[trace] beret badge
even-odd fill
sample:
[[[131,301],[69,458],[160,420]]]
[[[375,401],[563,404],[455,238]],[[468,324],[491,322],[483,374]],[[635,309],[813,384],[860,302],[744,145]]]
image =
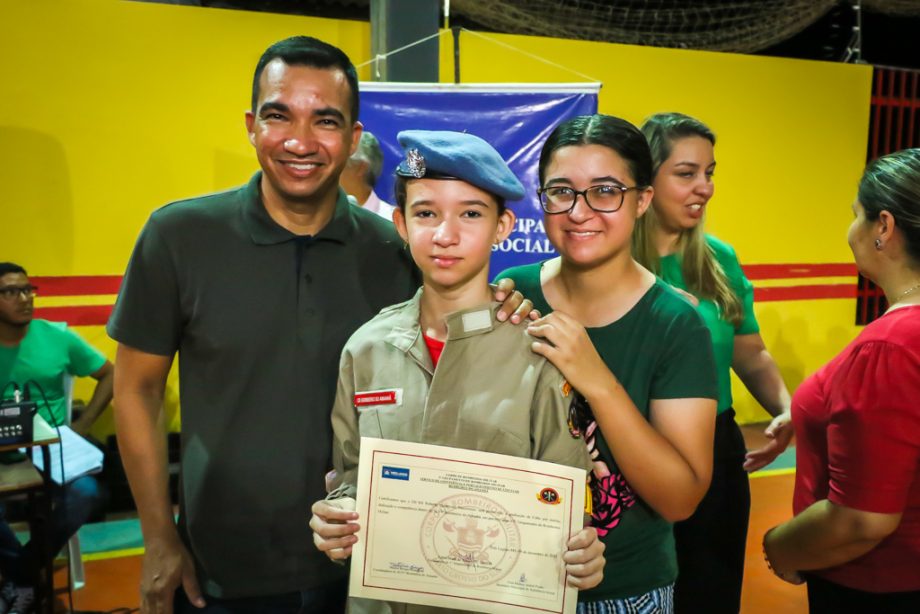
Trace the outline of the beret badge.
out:
[[[426,170],[425,160],[417,148],[411,148],[406,153],[406,166],[409,174],[416,178],[421,178],[425,176]]]

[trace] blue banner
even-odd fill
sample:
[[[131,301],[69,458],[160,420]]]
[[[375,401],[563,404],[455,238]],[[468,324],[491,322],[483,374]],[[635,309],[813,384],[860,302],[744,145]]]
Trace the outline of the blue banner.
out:
[[[492,249],[491,276],[509,267],[546,259],[556,254],[546,238],[542,213],[537,196],[539,155],[544,141],[556,126],[574,116],[597,113],[597,85],[473,85],[361,83],[361,122],[379,139],[384,155],[384,169],[374,191],[384,200],[393,203],[394,170],[401,158],[401,150],[396,139],[398,132],[409,129],[456,130],[472,133],[491,143],[509,164],[524,186],[527,195],[523,201],[508,204],[518,217],[515,228],[508,240]]]

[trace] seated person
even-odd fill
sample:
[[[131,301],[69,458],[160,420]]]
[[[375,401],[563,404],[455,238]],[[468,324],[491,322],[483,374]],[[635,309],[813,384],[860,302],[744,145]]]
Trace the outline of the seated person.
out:
[[[381,173],[383,161],[383,154],[377,138],[371,133],[365,130],[361,135],[358,146],[355,152],[349,159],[340,177],[340,185],[348,195],[354,197],[356,204],[388,220],[392,220],[394,206],[380,199],[373,189]]]
[[[112,398],[114,371],[112,363],[64,324],[33,318],[33,301],[36,288],[31,285],[24,269],[16,264],[5,262],[0,264],[0,387],[13,382],[21,389],[28,383],[31,397],[38,405],[40,415],[53,426],[67,424],[68,401],[64,383],[65,374],[77,377],[90,376],[97,380],[95,391],[80,418],[73,422],[72,428],[79,433],[85,433]],[[10,606],[10,611],[22,612],[30,611],[34,593],[33,588],[40,566],[38,554],[32,543],[21,545],[4,519],[0,509],[0,573],[3,579],[0,595]],[[61,549],[77,530],[104,507],[104,497],[95,478],[86,474],[68,483],[64,488],[56,488],[53,507],[51,548],[56,552]]]
[[[589,469],[593,467],[584,441],[567,427],[568,408],[574,397],[559,371],[546,359],[530,351],[533,339],[520,328],[497,324],[488,275],[492,246],[501,243],[513,230],[515,215],[505,207],[505,200],[521,200],[524,189],[494,148],[474,135],[454,132],[404,131],[397,137],[407,152],[397,171],[395,224],[423,275],[423,286],[412,300],[382,310],[375,318],[357,330],[344,347],[332,420],[334,435],[333,454],[339,485],[326,499],[314,504],[311,522],[318,548],[335,561],[351,555],[358,516],[353,511],[361,436],[406,440],[512,455]],[[588,527],[571,538],[564,556],[571,586],[588,589],[600,581],[604,561],[595,530]],[[400,406],[362,407],[360,414],[353,405],[356,393],[395,388],[403,390]],[[402,612],[406,606],[371,600],[352,600],[352,606],[371,612]],[[437,609],[410,605],[406,612],[429,612]],[[423,410],[438,405],[434,415]]]

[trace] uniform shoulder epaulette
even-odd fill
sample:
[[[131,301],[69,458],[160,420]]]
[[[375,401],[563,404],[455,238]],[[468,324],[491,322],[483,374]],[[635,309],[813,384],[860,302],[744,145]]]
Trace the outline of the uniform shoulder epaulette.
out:
[[[405,305],[412,300],[410,298],[410,301],[406,301],[384,307],[377,314],[385,314],[399,309],[405,306]]]

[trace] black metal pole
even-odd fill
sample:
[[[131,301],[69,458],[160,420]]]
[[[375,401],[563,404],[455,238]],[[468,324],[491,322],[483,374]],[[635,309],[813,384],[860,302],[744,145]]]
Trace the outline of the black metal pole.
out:
[[[460,35],[461,27],[452,27],[454,58],[454,84],[460,84]]]

